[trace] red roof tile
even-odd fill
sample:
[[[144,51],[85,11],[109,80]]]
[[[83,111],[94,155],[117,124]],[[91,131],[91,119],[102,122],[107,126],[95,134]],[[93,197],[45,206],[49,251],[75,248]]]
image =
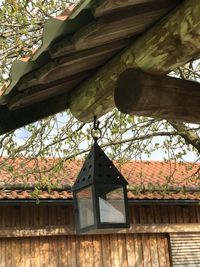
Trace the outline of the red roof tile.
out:
[[[154,161],[130,161],[121,166],[118,167],[128,181],[129,199],[183,199],[200,200],[200,164],[189,163],[185,164],[172,162],[173,163]],[[17,173],[6,171],[3,167],[0,171],[0,185],[3,189],[0,193],[0,199],[32,199],[36,198],[43,199],[71,199],[72,197],[70,190],[69,190],[75,180],[82,165],[82,161],[74,161],[66,162],[64,170],[57,171],[49,181],[57,187],[49,192],[46,190],[47,186],[46,181],[42,181],[32,174],[34,170],[34,159],[30,159],[25,164],[23,159],[20,158],[14,161],[10,160],[8,165],[18,167]],[[49,158],[48,161],[42,162],[41,160],[41,166],[50,167],[56,162]],[[33,171],[32,173],[26,176],[26,181],[20,177],[21,175],[27,168]],[[34,185],[39,184],[40,190],[36,193],[34,190]],[[28,189],[21,190],[24,183]]]

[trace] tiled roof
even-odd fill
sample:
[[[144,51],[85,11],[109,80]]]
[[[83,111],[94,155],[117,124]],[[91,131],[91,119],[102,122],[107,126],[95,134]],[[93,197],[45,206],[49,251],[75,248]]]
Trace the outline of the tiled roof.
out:
[[[128,190],[129,191],[128,195],[129,199],[156,199],[160,200],[165,199],[176,200],[180,199],[195,200],[200,200],[200,164],[189,163],[185,164],[183,163],[151,161],[130,161],[118,167],[129,183]],[[51,179],[52,184],[56,185],[53,190],[48,191],[42,183],[32,173],[27,179],[23,190],[24,181],[20,177],[20,168],[18,172],[19,177],[13,178],[11,173],[4,171],[0,171],[0,185],[2,189],[0,192],[0,199],[13,199],[17,200],[22,199],[33,199],[37,198],[42,199],[52,199],[56,200],[61,199],[72,199],[72,195],[70,189],[75,180],[82,165],[82,161],[71,161],[66,164],[64,170],[58,172]],[[33,169],[33,162],[30,161],[28,167]],[[24,160],[20,159],[14,164],[20,164]],[[39,189],[34,190],[34,185],[39,184]],[[48,161],[49,166],[52,164],[50,159]]]
[[[168,183],[169,185],[182,186],[188,186],[200,184],[200,164],[188,163],[187,164],[174,162],[147,161],[139,162],[141,161],[130,161],[132,162],[125,163],[122,168],[122,171],[124,175],[131,184],[143,184],[145,185],[150,184],[164,184]],[[193,176],[196,172],[198,173]]]

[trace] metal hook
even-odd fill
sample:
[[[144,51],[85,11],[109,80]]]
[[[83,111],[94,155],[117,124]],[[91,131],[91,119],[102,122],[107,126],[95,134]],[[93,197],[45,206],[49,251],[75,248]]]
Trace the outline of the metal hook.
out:
[[[101,136],[101,131],[99,127],[100,123],[97,119],[97,118],[96,114],[94,117],[93,128],[91,131],[91,134],[95,142],[97,142],[97,141]]]
[[[99,130],[99,124],[101,123],[97,120],[97,116],[96,115],[94,116],[93,129],[97,130],[98,128]]]

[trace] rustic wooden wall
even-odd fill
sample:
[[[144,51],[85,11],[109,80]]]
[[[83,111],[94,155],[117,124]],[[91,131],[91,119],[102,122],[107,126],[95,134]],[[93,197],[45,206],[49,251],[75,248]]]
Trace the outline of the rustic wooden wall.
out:
[[[28,267],[32,266],[37,267],[65,267],[135,267],[143,267],[147,266],[152,267],[166,267],[170,266],[169,261],[168,245],[167,236],[163,234],[123,234],[117,235],[82,236],[68,236],[46,237],[8,238],[0,240],[0,267],[10,267],[14,266],[19,267]]]
[[[36,205],[28,206],[22,205],[20,206],[0,206],[0,227],[26,227],[30,226],[37,227],[53,225],[74,225],[74,215],[72,206],[52,206]],[[200,206],[176,206],[172,205],[170,206],[166,205],[162,206],[157,205],[153,206],[149,206],[131,205],[130,208],[130,216],[131,224],[163,223],[196,223],[200,222]]]
[[[57,267],[65,266],[70,267],[166,267],[170,266],[170,261],[168,245],[168,234],[156,234],[152,233],[134,234],[128,234],[89,235],[81,236],[77,236],[73,235],[13,238],[0,238],[0,267],[42,267],[48,266]],[[0,206],[0,229],[11,227],[12,228],[17,227],[59,225],[71,225],[74,223],[73,218],[73,208],[69,206]],[[130,212],[131,222],[144,224],[151,223],[195,223],[200,222],[200,207],[196,206],[130,206]]]

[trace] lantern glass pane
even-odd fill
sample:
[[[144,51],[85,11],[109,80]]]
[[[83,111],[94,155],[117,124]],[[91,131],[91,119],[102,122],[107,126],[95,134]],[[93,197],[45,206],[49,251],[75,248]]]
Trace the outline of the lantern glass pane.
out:
[[[79,218],[80,228],[84,228],[89,226],[94,225],[94,216],[93,207],[92,192],[92,188],[90,187],[88,187],[76,193],[77,202],[78,206],[78,210]]]
[[[99,201],[100,217],[100,222],[103,223],[126,223],[126,215],[124,197],[124,192],[123,187],[119,187],[113,186],[108,185],[106,188],[106,186],[102,186],[100,190],[100,188],[98,197]],[[108,192],[108,186],[110,189]]]

